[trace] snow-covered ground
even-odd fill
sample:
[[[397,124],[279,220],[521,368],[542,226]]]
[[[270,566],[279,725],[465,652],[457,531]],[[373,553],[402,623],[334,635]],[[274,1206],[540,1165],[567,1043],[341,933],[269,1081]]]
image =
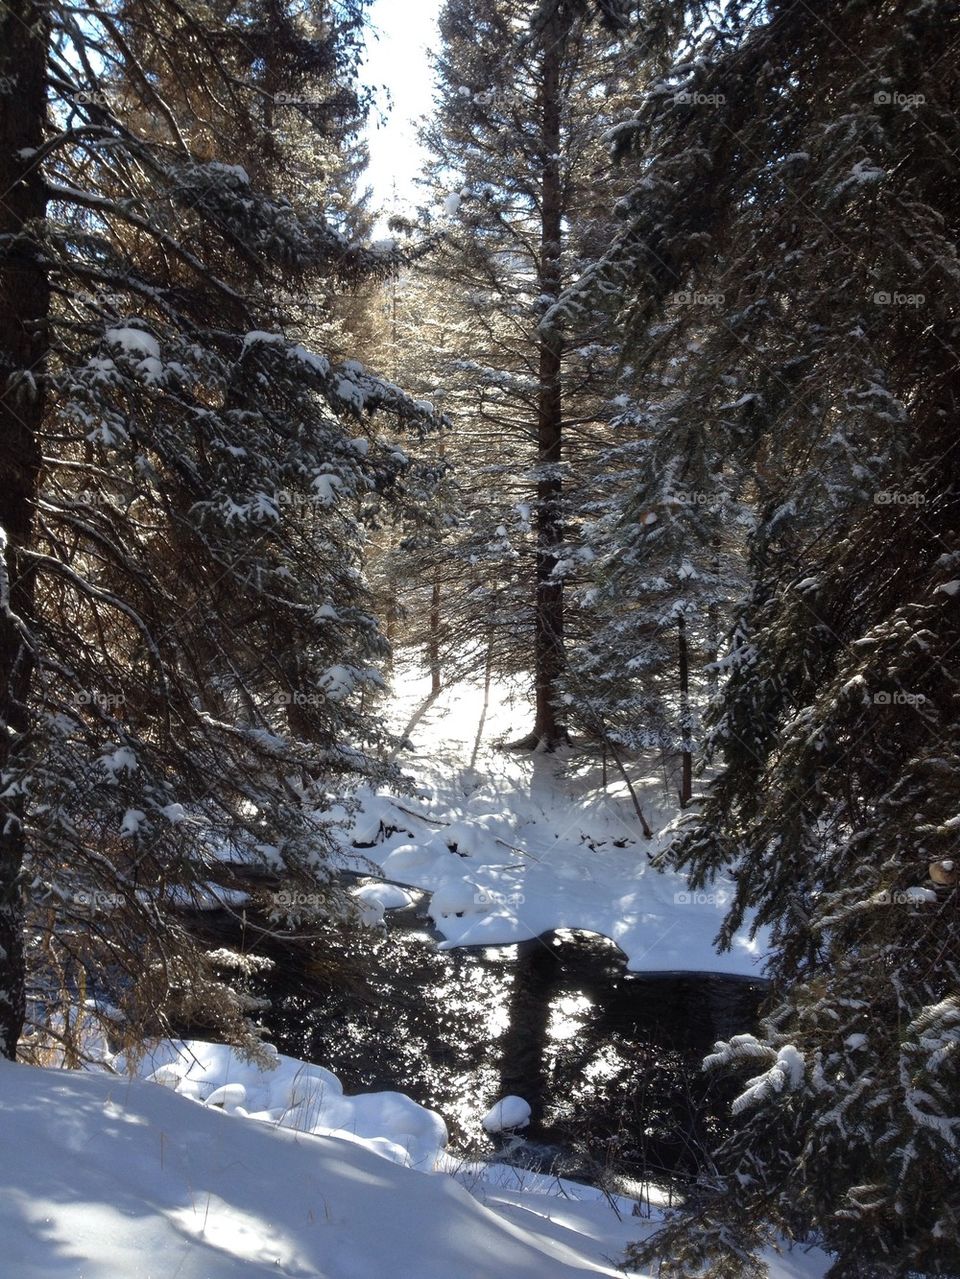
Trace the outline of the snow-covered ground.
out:
[[[630,796],[611,763],[606,791],[602,788],[599,768],[576,755],[521,754],[496,748],[528,732],[530,725],[529,701],[502,684],[494,684],[486,704],[482,685],[456,684],[430,702],[428,681],[399,667],[395,682],[394,727],[409,737],[399,759],[417,785],[417,798],[362,794],[362,809],[345,829],[346,864],[358,869],[379,868],[385,884],[372,879],[355,890],[371,923],[384,909],[406,903],[396,884],[430,891],[430,913],[448,946],[513,944],[558,929],[584,930],[610,938],[626,953],[629,969],[638,972],[709,972],[760,977],[767,943],[765,932],[752,939],[742,929],[730,950],[719,955],[712,944],[732,895],[731,883],[721,879],[707,891],[691,892],[678,874],[656,870],[649,861],[670,838],[677,811],[664,809],[661,779],[632,777],[655,838],[645,840]],[[351,843],[365,844],[361,860],[349,852]]]
[[[651,1219],[630,1215],[631,1200],[608,1201],[599,1191],[511,1169],[439,1161],[437,1172],[408,1167],[413,1150],[420,1159],[442,1135],[442,1121],[396,1093],[344,1098],[335,1078],[320,1068],[277,1056],[265,1072],[221,1046],[194,1043],[161,1046],[139,1068],[156,1075],[156,1082],[97,1072],[47,1070],[0,1061],[0,1100],[6,1156],[0,1165],[0,1275],[26,1279],[256,1279],[282,1275],[308,1279],[569,1279],[623,1274],[615,1265],[627,1243],[651,1228]],[[826,1268],[823,1254],[797,1252],[771,1257],[771,1279],[815,1279]],[[335,1113],[348,1128],[325,1128]]]

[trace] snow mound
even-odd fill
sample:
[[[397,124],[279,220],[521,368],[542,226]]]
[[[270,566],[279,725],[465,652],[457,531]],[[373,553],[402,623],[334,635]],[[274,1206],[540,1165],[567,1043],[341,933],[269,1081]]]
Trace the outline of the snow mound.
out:
[[[531,1117],[531,1107],[524,1099],[512,1095],[499,1100],[487,1113],[481,1122],[485,1131],[491,1134],[517,1129],[527,1126]]]
[[[449,1141],[444,1119],[402,1094],[390,1092],[345,1096],[339,1080],[328,1070],[280,1054],[270,1045],[263,1046],[270,1059],[266,1069],[226,1045],[197,1041],[165,1040],[154,1046],[136,1066],[142,1078],[164,1086],[207,1107],[220,1108],[234,1114],[311,1135],[334,1135],[354,1142],[395,1163],[425,1171],[433,1170]],[[120,1057],[114,1065],[122,1071],[128,1064]]]

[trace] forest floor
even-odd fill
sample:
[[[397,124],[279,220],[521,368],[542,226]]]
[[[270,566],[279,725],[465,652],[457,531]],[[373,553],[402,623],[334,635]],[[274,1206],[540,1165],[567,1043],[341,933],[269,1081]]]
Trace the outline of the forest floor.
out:
[[[639,972],[707,972],[760,977],[768,941],[764,929],[751,938],[748,920],[726,952],[718,953],[713,942],[732,898],[733,884],[723,876],[703,891],[691,892],[682,875],[657,868],[653,860],[674,834],[678,813],[662,777],[628,764],[634,796],[610,759],[605,772],[598,757],[572,748],[553,754],[509,751],[503,746],[530,731],[529,699],[508,683],[457,683],[431,699],[429,679],[399,667],[391,709],[394,728],[408,739],[398,759],[415,786],[411,796],[361,792],[361,807],[344,829],[344,864],[370,876],[355,891],[372,923],[388,908],[409,903],[409,888],[430,892],[428,911],[444,938],[442,947],[510,944],[562,929],[587,931],[611,939],[626,954],[628,970]],[[654,835],[645,839],[633,799],[637,800]]]

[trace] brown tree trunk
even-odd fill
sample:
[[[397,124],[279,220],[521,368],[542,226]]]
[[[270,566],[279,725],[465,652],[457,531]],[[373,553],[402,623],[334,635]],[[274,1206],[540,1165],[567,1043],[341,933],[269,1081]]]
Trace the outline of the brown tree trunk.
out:
[[[679,698],[679,723],[681,738],[681,777],[679,799],[681,807],[685,807],[692,799],[692,753],[690,747],[692,727],[689,687],[689,657],[685,616],[681,613],[678,620]]]
[[[431,694],[435,696],[440,693],[442,685],[442,676],[440,650],[441,594],[439,567],[434,566],[429,621],[428,648],[428,660],[431,678]]]
[[[0,777],[13,766],[28,747],[31,725],[28,702],[34,666],[31,632],[35,588],[34,571],[23,555],[31,540],[40,468],[39,430],[43,411],[43,366],[47,348],[48,283],[36,241],[46,209],[45,189],[31,158],[43,141],[48,20],[44,6],[28,0],[10,0],[0,7],[0,83],[7,87],[0,97],[0,415],[0,703]],[[0,799],[0,1055],[14,1058],[24,1016],[24,964],[21,877],[24,847],[22,798]]]
[[[535,723],[532,733],[515,746],[553,750],[568,739],[557,705],[557,685],[564,668],[564,595],[562,582],[553,576],[563,535],[562,510],[562,336],[554,329],[542,335],[539,343],[536,519],[537,547],[535,598]],[[540,107],[543,156],[539,285],[542,294],[557,298],[562,288],[563,191],[560,168],[561,136],[561,71],[566,37],[569,30],[570,17],[557,6],[545,24],[542,36],[544,45]]]

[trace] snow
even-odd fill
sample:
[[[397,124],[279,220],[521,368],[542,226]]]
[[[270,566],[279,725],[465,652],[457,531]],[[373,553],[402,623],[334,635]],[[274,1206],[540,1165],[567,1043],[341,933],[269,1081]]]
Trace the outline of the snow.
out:
[[[138,1073],[149,1081],[160,1083],[208,1107],[221,1106],[240,1116],[314,1135],[336,1135],[364,1146],[371,1152],[400,1165],[432,1171],[448,1143],[446,1124],[440,1117],[398,1092],[385,1092],[346,1097],[339,1080],[329,1070],[284,1056],[267,1045],[268,1069],[244,1059],[229,1046],[198,1041],[163,1040],[138,1064]],[[117,1058],[116,1065],[122,1070],[126,1062]]]
[[[375,926],[383,923],[386,909],[403,909],[412,905],[416,899],[416,894],[392,884],[375,881],[355,887],[351,891],[351,895],[360,908],[361,922],[369,926]]]
[[[451,193],[443,200],[443,210],[445,215],[452,218],[458,213],[462,200],[460,193]]]
[[[110,328],[105,333],[105,340],[110,344],[121,348],[125,354],[132,356],[138,356],[144,359],[159,359],[160,349],[157,339],[151,334],[140,329],[130,327]]]
[[[335,390],[337,397],[349,404],[359,411],[364,407],[365,399],[362,389],[352,378],[341,376],[337,379]]]
[[[99,760],[101,766],[111,777],[115,782],[118,773],[123,772],[131,773],[137,771],[138,763],[135,753],[131,748],[124,746],[101,756]]]
[[[228,908],[242,907],[250,903],[250,895],[242,890],[230,888],[211,882],[186,886],[175,885],[167,890],[167,899],[174,905],[188,910],[209,912],[218,911]]]
[[[341,665],[334,665],[327,669],[320,677],[318,683],[328,700],[335,702],[341,701],[351,693],[356,683],[356,677],[355,672]]]
[[[164,367],[160,357],[160,348],[157,339],[150,333],[134,327],[117,327],[106,330],[104,336],[107,343],[122,350],[130,359],[137,361],[135,371],[147,384],[155,384],[161,381],[164,373]]]
[[[249,185],[250,180],[246,170],[242,166],[215,161],[211,161],[206,167],[209,169],[237,179],[244,185]]]
[[[625,1274],[614,1265],[628,1243],[648,1233],[660,1218],[655,1206],[647,1219],[630,1215],[634,1201],[524,1170],[444,1159],[444,1170],[427,1174],[395,1161],[390,1148],[411,1124],[425,1124],[422,1108],[383,1100],[397,1094],[369,1094],[363,1122],[376,1137],[312,1132],[313,1118],[349,1101],[330,1072],[276,1055],[276,1069],[261,1071],[226,1048],[192,1042],[187,1056],[164,1044],[142,1069],[154,1068],[155,1082],[102,1073],[42,1069],[0,1061],[0,1098],[6,1144],[18,1157],[4,1160],[0,1177],[0,1236],[4,1241],[3,1273],[22,1279],[162,1279],[267,1279],[279,1275],[340,1279],[576,1279]],[[827,1267],[823,1253],[798,1251],[765,1254],[773,1279],[817,1279]],[[243,1110],[266,1100],[279,1102],[302,1123],[243,1115]]]
[[[120,834],[123,837],[133,837],[138,833],[141,825],[146,820],[146,815],[142,810],[134,809],[128,809],[125,813],[121,823]]]
[[[938,900],[936,892],[922,886],[908,886],[902,893],[903,900],[908,903],[918,904],[923,903],[934,903]]]
[[[611,778],[604,793],[596,769],[587,769],[577,757],[497,751],[496,741],[517,739],[530,728],[526,691],[494,684],[485,715],[482,686],[458,683],[431,700],[428,682],[398,663],[393,719],[395,729],[410,742],[399,758],[418,786],[417,800],[360,790],[360,808],[339,830],[344,865],[369,875],[372,860],[386,881],[430,892],[429,913],[442,935],[441,947],[509,945],[563,929],[584,931],[610,938],[624,953],[633,972],[707,972],[759,978],[768,946],[766,929],[751,938],[749,917],[728,951],[718,954],[713,943],[733,895],[733,881],[722,875],[707,891],[691,892],[679,874],[655,869],[650,860],[671,840],[675,811],[660,808],[661,781],[632,768],[644,811],[656,834],[650,842],[643,838],[631,799],[619,779]]]
[[[282,334],[259,330],[252,330],[245,335],[243,342],[243,349],[259,344],[286,345],[286,340]]]
[[[748,1080],[745,1090],[732,1102],[731,1113],[736,1115],[774,1093],[793,1092],[802,1084],[805,1072],[805,1064],[802,1053],[793,1045],[787,1044],[779,1049],[776,1059],[769,1069],[762,1074]],[[711,1061],[717,1056],[715,1054],[706,1060]]]
[[[303,364],[320,377],[326,377],[330,371],[330,362],[325,356],[312,352],[297,343],[287,351],[288,358],[296,360]]]
[[[532,1113],[530,1105],[522,1098],[515,1096],[507,1096],[496,1103],[482,1119],[482,1126],[486,1132],[493,1134],[524,1127],[529,1123]]]
[[[336,498],[338,492],[343,486],[343,481],[336,475],[325,473],[314,477],[311,483],[317,501],[324,506],[331,506]]]

